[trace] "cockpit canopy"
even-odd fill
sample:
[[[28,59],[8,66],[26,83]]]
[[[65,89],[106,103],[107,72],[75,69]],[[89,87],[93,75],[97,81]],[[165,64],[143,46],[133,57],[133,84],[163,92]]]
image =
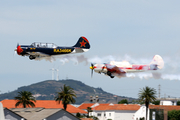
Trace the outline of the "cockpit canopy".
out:
[[[34,47],[45,48],[58,48],[56,47],[58,46],[53,43],[43,43],[35,42],[30,45]]]

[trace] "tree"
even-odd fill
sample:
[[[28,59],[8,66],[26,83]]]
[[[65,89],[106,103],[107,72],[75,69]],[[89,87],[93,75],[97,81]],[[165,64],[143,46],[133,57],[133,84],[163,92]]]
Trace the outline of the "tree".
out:
[[[180,120],[180,110],[171,110],[173,111],[168,111],[168,120]]]
[[[140,90],[138,96],[139,94],[139,99],[140,101],[144,101],[146,108],[146,120],[147,120],[147,116],[149,105],[149,103],[155,101],[156,99],[156,90],[153,88],[151,88],[147,86],[145,88],[141,89]]]
[[[57,92],[57,96],[55,96],[55,100],[60,104],[61,100],[63,105],[63,106],[65,110],[67,109],[67,105],[70,104],[74,104],[75,102],[75,98],[73,98],[77,96],[76,95],[74,91],[71,87],[64,85],[64,87],[61,87],[60,92]]]
[[[78,112],[76,115],[76,117],[80,118],[81,116],[82,115]]]
[[[18,92],[18,96],[15,97],[15,100],[17,100],[17,103],[15,105],[16,107],[20,105],[23,105],[24,108],[28,107],[26,106],[31,107],[35,107],[34,101],[35,102],[36,102],[35,97],[33,97],[32,93],[28,91],[20,91],[22,92]]]
[[[151,103],[155,105],[160,105],[160,100],[156,100]]]
[[[179,106],[180,105],[180,101],[177,101],[177,105]]]
[[[122,99],[122,100],[117,103],[119,104],[128,104],[128,100],[126,99]]]
[[[144,116],[143,118],[140,118],[140,120],[145,120]]]
[[[87,117],[89,117],[89,112],[92,112],[92,108],[91,107],[87,107],[87,111],[88,113]]]

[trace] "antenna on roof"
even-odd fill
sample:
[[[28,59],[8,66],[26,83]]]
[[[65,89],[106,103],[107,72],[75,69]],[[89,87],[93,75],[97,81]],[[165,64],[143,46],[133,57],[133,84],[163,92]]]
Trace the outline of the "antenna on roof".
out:
[[[161,89],[161,85],[159,83],[159,87],[158,85],[159,89],[158,90],[159,99],[160,99],[160,95]]]

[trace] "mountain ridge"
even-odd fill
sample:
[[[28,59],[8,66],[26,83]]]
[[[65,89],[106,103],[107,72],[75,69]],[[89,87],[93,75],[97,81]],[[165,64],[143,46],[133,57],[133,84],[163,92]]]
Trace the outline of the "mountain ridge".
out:
[[[124,99],[128,99],[128,101],[131,101],[135,99],[123,96],[118,96],[114,97],[114,94],[103,91],[103,89],[101,88],[95,88],[85,84],[81,81],[70,79],[66,79],[68,80],[57,80],[59,81],[53,80],[47,80],[36,83],[34,83],[30,85],[20,87],[13,91],[8,93],[0,94],[0,100],[7,99],[14,99],[14,97],[18,95],[18,92],[23,91],[29,91],[33,93],[37,100],[54,100],[54,98],[59,90],[60,92],[60,87],[62,87],[65,83],[68,87],[69,86],[74,89],[75,92],[77,97],[76,99],[76,103],[74,104],[80,104],[84,102],[90,102],[90,96],[98,96],[100,104],[101,103],[117,103],[119,100]]]

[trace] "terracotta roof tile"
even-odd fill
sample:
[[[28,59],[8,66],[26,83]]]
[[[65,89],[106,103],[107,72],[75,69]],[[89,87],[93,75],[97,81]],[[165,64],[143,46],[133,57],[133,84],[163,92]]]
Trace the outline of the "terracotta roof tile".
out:
[[[87,109],[87,107],[90,107],[94,105],[96,103],[85,103],[81,104],[78,108],[83,109]],[[109,103],[99,103],[98,107],[99,106],[107,106],[111,104]]]
[[[63,107],[62,103],[58,104],[59,103],[54,100],[36,100],[35,107],[51,108],[63,108]],[[17,101],[15,100],[4,100],[0,102],[4,105],[2,106],[5,107],[9,109],[11,108],[15,108],[15,105]],[[69,104],[67,107],[67,111],[71,113],[79,113],[77,112],[81,113],[86,114],[87,112],[78,108],[74,107],[74,106]],[[19,106],[16,108],[23,108],[23,106]]]
[[[149,108],[152,109],[163,109],[168,111],[175,110],[180,110],[180,106],[176,106],[166,105],[149,105]]]
[[[94,105],[94,103],[84,103],[82,104],[77,108],[82,109],[87,109],[87,107],[90,107]]]
[[[91,118],[79,118],[82,120],[94,120]]]
[[[100,106],[102,105],[95,107],[95,110],[137,110],[141,107],[139,105],[133,104],[123,105],[125,104],[116,104],[112,105],[104,105]]]

